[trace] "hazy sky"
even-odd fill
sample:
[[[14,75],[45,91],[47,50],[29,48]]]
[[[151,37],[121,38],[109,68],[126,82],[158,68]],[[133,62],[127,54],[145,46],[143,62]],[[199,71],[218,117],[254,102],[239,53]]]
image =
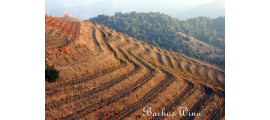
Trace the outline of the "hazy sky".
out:
[[[77,15],[76,17],[83,18],[87,18],[95,16],[94,12],[98,14],[103,14],[112,15],[112,13],[117,12],[129,12],[133,11],[142,12],[159,12],[171,15],[177,15],[202,5],[213,3],[214,1],[222,3],[224,6],[224,0],[45,0],[45,4],[46,12],[47,13],[58,16],[63,14],[63,12],[68,12],[72,14]],[[85,15],[80,15],[83,14]]]
[[[105,2],[107,1],[112,2],[114,7],[118,7],[124,5],[132,5],[133,3],[133,6],[138,5],[145,4],[149,5],[153,4],[153,6],[149,6],[149,8],[154,8],[158,6],[162,8],[172,9],[174,8],[178,8],[187,9],[192,8],[197,6],[215,1],[216,0],[46,0],[45,3],[46,3],[46,7],[49,7],[49,9],[54,8],[73,7],[92,4],[99,2]]]

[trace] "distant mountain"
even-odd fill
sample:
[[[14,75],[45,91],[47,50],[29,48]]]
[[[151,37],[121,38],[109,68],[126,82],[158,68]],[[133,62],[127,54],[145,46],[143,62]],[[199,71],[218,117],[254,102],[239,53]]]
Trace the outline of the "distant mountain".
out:
[[[206,16],[212,18],[216,18],[221,16],[225,16],[225,5],[224,0],[219,0],[206,4],[202,5],[186,11],[185,12],[174,15],[176,17],[182,20],[183,20],[196,17],[201,16]]]

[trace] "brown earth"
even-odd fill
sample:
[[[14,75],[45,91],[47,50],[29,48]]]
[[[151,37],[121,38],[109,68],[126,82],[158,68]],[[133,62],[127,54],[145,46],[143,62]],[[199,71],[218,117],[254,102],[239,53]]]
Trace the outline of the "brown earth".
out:
[[[152,46],[110,29],[104,26],[66,17],[59,18],[45,15],[45,50],[46,54],[45,59],[46,66],[53,66],[60,71],[60,78],[55,82],[51,83],[45,82],[45,116],[47,120],[64,119],[85,119],[89,120],[110,119],[127,119],[131,120],[136,119],[196,119],[207,119],[212,120],[224,118],[225,110],[224,102],[225,94],[225,74],[224,70],[213,65],[204,63],[196,59],[187,57],[181,54],[171,52]],[[171,117],[143,116],[143,108],[150,105],[154,111],[159,112],[164,108],[169,112],[177,112],[177,106],[185,106],[192,112],[200,112],[202,116],[179,116]]]

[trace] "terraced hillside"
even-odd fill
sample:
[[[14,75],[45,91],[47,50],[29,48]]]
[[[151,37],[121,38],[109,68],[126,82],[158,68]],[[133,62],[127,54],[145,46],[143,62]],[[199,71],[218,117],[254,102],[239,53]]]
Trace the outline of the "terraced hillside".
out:
[[[109,29],[105,26],[79,20],[66,18],[58,18],[45,15],[46,49],[46,66],[53,66],[60,71],[60,77],[56,82],[50,83],[46,83],[45,92],[45,116],[47,120],[64,119],[70,120],[75,119],[91,120],[108,119],[126,119],[130,120],[137,119],[177,119],[175,120],[183,119],[208,120],[224,119],[225,109],[224,103],[225,94],[224,87],[225,79],[224,81],[225,72],[221,69],[211,65],[204,64],[197,60],[172,52],[167,51],[141,42],[121,33]],[[166,112],[173,112],[178,113],[178,106],[185,106],[192,112],[196,112],[201,114],[201,116],[165,116],[161,117],[155,116],[143,116],[143,108],[150,105],[154,112],[161,112],[164,107]]]

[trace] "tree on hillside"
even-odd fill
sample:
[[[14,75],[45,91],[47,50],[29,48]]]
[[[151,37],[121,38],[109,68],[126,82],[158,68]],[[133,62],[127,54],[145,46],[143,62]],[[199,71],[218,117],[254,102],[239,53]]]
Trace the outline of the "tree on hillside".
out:
[[[45,80],[48,82],[54,82],[58,79],[59,75],[59,71],[52,66],[48,66],[45,70]]]

